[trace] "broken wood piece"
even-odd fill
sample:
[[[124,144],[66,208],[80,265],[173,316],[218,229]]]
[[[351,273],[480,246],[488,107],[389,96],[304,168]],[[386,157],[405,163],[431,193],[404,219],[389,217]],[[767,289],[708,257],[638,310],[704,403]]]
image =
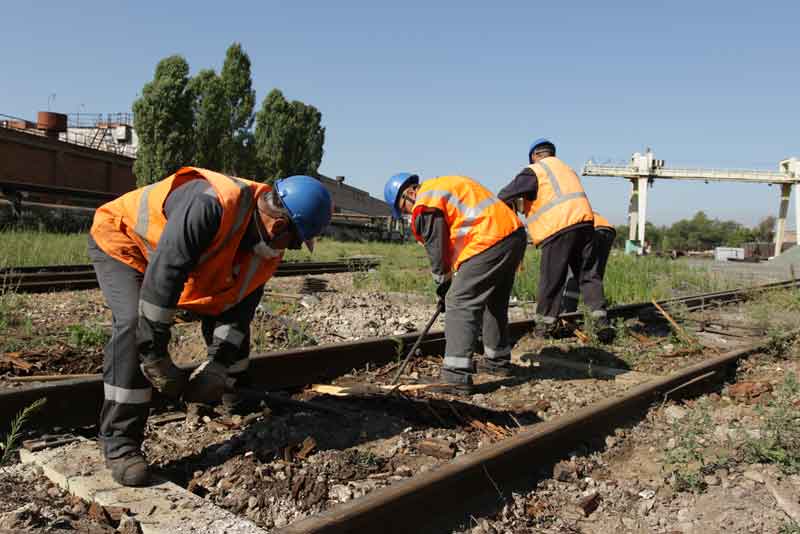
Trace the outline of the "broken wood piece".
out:
[[[316,440],[312,437],[308,436],[303,441],[300,448],[295,456],[299,459],[302,460],[306,459],[317,446]]]
[[[650,300],[652,303],[661,314],[670,324],[678,336],[682,338],[687,342],[694,345],[694,340],[672,317],[663,307],[659,305],[657,301],[654,298]]]
[[[587,517],[598,508],[600,501],[600,496],[598,492],[594,491],[589,494],[583,497],[578,501],[577,505],[581,512]]]
[[[661,340],[653,339],[648,337],[637,333],[631,330],[628,330],[629,335],[638,341],[643,347],[647,347],[652,346],[657,344]]]
[[[390,393],[395,390],[403,392],[417,391],[431,388],[435,388],[438,384],[403,384],[394,386],[390,385],[368,384],[358,384],[350,386],[341,386],[322,384],[312,384],[310,388],[314,392],[336,396],[377,395],[385,395]]]
[[[22,443],[23,448],[32,452],[38,451],[49,448],[62,446],[79,440],[78,438],[70,434],[56,434],[54,435],[44,435],[35,439],[24,440]]]
[[[182,421],[186,419],[186,414],[182,412],[175,413],[168,413],[153,415],[148,418],[148,423],[154,426],[157,426],[173,422]]]
[[[264,294],[265,297],[271,297],[280,299],[297,300],[301,299],[306,295],[291,293],[284,293],[268,291],[265,291]]]
[[[440,439],[426,439],[416,444],[415,447],[418,451],[426,455],[446,460],[454,458],[456,452],[454,444]]]
[[[729,396],[736,399],[748,401],[756,398],[773,390],[771,383],[760,381],[742,381],[728,386],[727,391]]]
[[[22,359],[20,352],[9,352],[4,354],[0,354],[0,362],[7,362],[12,366],[16,368],[24,371],[28,371],[34,367],[34,365]]]
[[[587,343],[590,341],[590,337],[586,334],[576,327],[577,328],[574,328],[573,332],[580,342]]]
[[[87,373],[83,374],[52,375],[37,375],[17,377],[6,377],[5,380],[12,382],[48,382],[69,380],[78,379],[96,378],[101,376],[101,374],[94,374]]]

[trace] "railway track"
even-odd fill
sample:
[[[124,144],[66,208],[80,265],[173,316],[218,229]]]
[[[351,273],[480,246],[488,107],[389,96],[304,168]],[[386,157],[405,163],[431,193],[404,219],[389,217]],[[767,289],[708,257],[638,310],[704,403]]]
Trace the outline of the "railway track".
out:
[[[37,293],[55,291],[90,289],[97,288],[98,284],[94,270],[90,264],[84,265],[71,265],[44,266],[30,267],[16,267],[0,269],[0,286],[24,293]],[[358,257],[340,261],[312,262],[283,262],[274,275],[278,277],[315,275],[362,271],[374,268],[380,264],[378,259]]]
[[[702,385],[711,380],[719,381],[738,360],[764,348],[766,341],[717,355],[668,375],[659,377],[559,418],[547,421],[452,460],[432,470],[393,484],[315,515],[297,521],[278,531],[284,534],[301,533],[404,532],[421,531],[435,518],[461,513],[476,506],[474,501],[497,495],[498,487],[510,488],[517,484],[522,473],[560,458],[574,446],[594,436],[601,436],[646,410],[653,402],[687,390],[689,385]],[[261,386],[270,389],[286,389],[342,375],[367,363],[385,363],[395,359],[398,340],[406,347],[414,340],[416,333],[391,338],[375,338],[349,343],[262,354],[253,357],[251,367]],[[0,393],[0,421],[8,421],[15,412],[42,396],[48,397],[48,408],[31,423],[41,429],[57,425],[63,428],[93,424],[102,399],[102,383],[99,377],[31,388],[26,390]],[[683,297],[658,302],[663,308],[677,305],[694,310],[745,300],[752,295],[771,290],[797,288],[796,280],[748,288]],[[609,309],[611,317],[626,318],[649,313],[655,309],[652,303],[636,303]],[[443,332],[432,332],[420,346],[423,354],[440,353],[444,345]],[[517,338],[530,330],[533,321],[518,321],[511,324],[512,334]],[[785,338],[797,336],[799,331],[786,333]]]

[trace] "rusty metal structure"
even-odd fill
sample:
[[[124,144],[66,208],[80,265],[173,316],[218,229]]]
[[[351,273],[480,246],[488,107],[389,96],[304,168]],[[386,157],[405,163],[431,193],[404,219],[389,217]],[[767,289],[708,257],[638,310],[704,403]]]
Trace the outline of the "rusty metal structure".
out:
[[[99,114],[66,114],[39,111],[35,123],[18,117],[0,114],[0,199],[12,203],[12,220],[21,220],[23,204],[65,207],[94,208],[136,187],[136,179],[132,171],[139,139],[132,127],[133,119],[131,113]],[[392,219],[387,205],[367,192],[344,183],[345,178],[339,175],[334,179],[321,175],[316,175],[334,198],[335,211],[332,224],[326,234],[336,239],[370,239],[395,241],[405,239],[407,232],[403,222]]]
[[[68,127],[67,115],[49,112],[39,112],[36,123],[0,114],[0,193],[3,199],[10,201],[18,213],[21,209],[22,202],[75,206],[94,207],[134,188],[133,158],[112,151],[102,150],[77,142],[71,142],[63,137]]]

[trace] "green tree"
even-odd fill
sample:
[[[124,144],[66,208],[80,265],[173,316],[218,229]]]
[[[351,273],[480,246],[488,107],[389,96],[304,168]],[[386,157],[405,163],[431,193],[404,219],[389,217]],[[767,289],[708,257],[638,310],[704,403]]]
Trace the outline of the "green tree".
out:
[[[134,124],[140,143],[134,169],[138,185],[145,185],[160,180],[173,173],[182,166],[190,163],[193,149],[193,130],[192,95],[188,89],[189,81],[189,65],[182,56],[174,55],[160,61],[156,67],[153,80],[144,85],[142,96],[133,103]]]
[[[214,170],[224,169],[226,149],[226,143],[230,136],[230,131],[228,121],[229,109],[222,80],[212,69],[204,69],[191,79],[188,89],[192,96],[192,101],[194,144],[193,165]]]
[[[776,224],[776,218],[773,216],[767,216],[761,220],[754,230],[754,239],[761,242],[773,242]]]
[[[257,161],[262,180],[270,183],[279,178],[297,174],[316,174],[322,159],[325,130],[321,125],[321,113],[315,107],[299,101],[288,102],[279,89],[273,89],[263,101],[261,109],[256,115],[255,144]]]
[[[220,75],[220,79],[227,107],[226,131],[221,169],[228,173],[244,176],[251,176],[254,172],[253,136],[251,131],[254,119],[255,97],[255,92],[252,88],[251,67],[250,59],[239,43],[233,43],[227,50],[225,59]]]

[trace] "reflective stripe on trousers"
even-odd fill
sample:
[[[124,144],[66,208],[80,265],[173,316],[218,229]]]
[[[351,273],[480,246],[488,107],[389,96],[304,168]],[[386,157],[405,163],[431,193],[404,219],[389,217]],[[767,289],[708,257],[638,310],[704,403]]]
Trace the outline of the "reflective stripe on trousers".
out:
[[[511,356],[511,350],[512,350],[510,346],[499,348],[491,348],[484,346],[484,354],[487,358],[492,359],[504,359]]]
[[[152,397],[152,387],[142,388],[130,389],[112,385],[104,382],[104,396],[105,400],[123,404],[146,404],[150,402]]]

